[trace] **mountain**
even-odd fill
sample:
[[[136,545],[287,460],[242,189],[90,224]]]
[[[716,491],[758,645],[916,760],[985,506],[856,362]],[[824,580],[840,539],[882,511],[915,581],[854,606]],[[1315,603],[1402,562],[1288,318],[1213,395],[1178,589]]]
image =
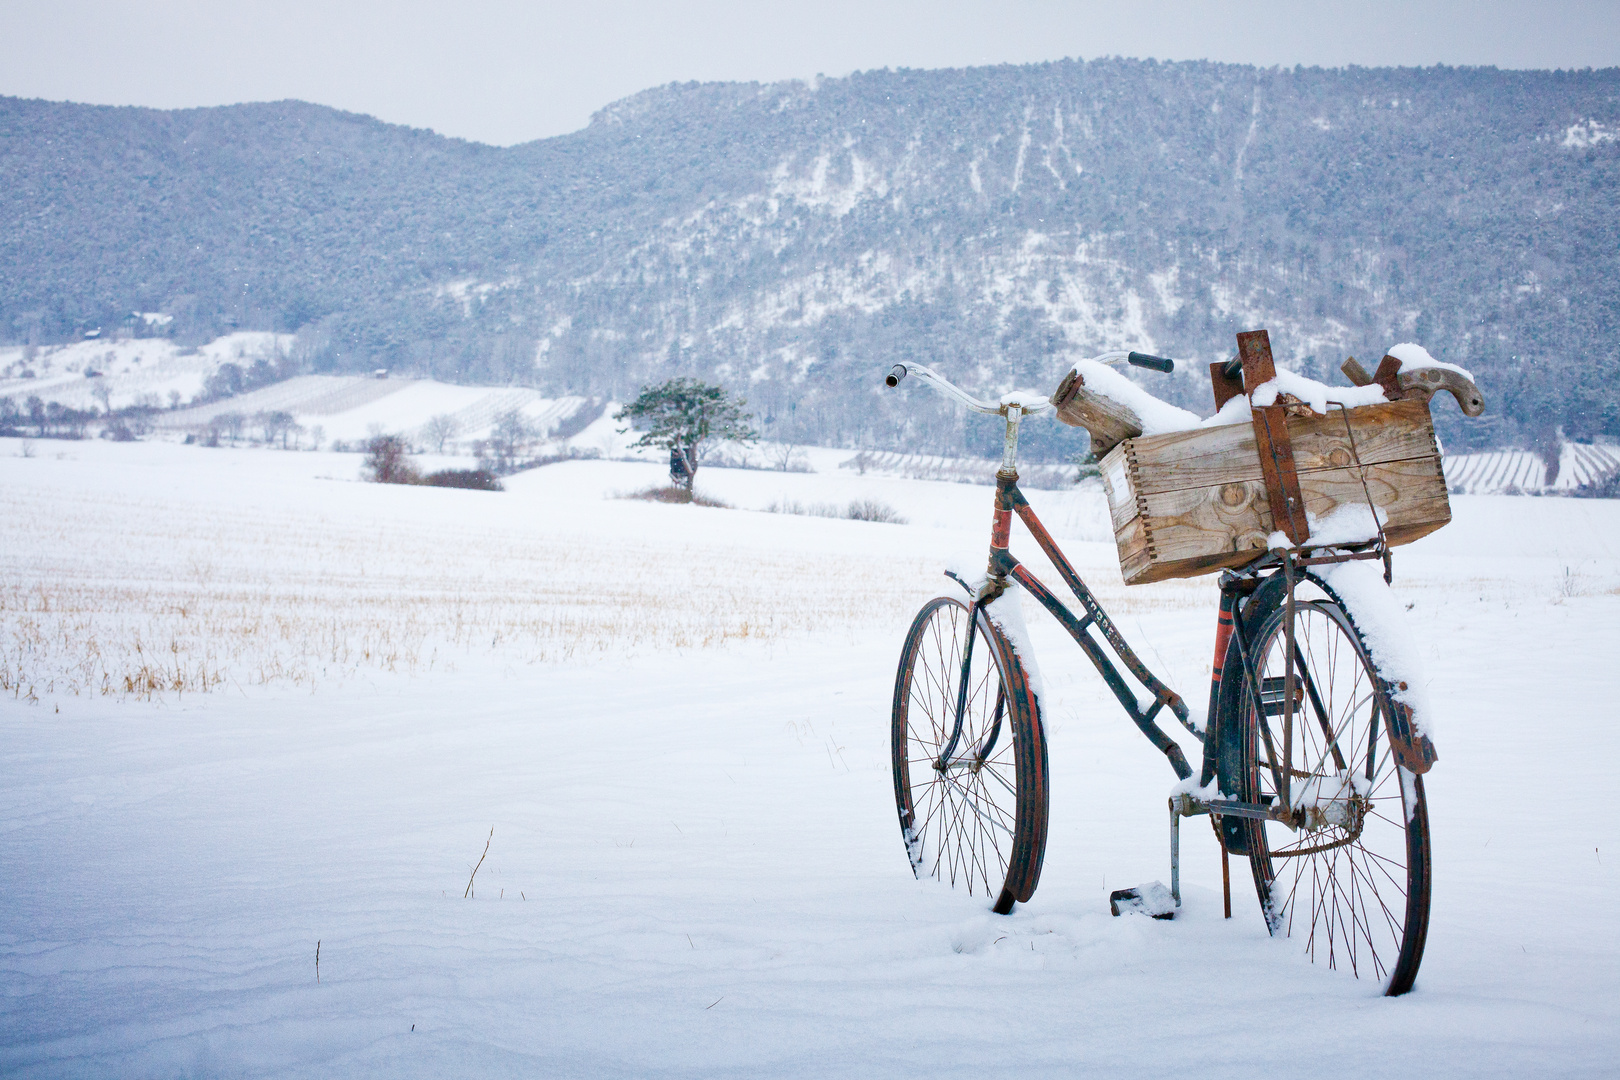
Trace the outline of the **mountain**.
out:
[[[680,373],[716,379],[746,393],[769,435],[825,443],[987,449],[999,436],[938,404],[877,390],[875,374],[897,360],[928,360],[979,390],[1053,386],[1070,358],[1122,344],[1192,360],[1175,378],[1143,376],[1156,393],[1208,410],[1205,363],[1231,355],[1234,331],[1266,325],[1280,359],[1324,379],[1350,354],[1375,363],[1389,345],[1409,339],[1475,371],[1492,407],[1488,420],[1463,423],[1447,405],[1436,408],[1443,435],[1454,444],[1512,446],[1620,434],[1620,71],[1519,72],[1490,69],[1282,69],[1112,59],[943,71],[877,71],[812,84],[683,84],[651,90],[604,108],[583,131],[502,150],[293,101],[172,112],[0,99],[0,334],[13,343],[58,341],[147,312],[174,316],[161,330],[196,341],[236,328],[298,332],[297,360],[311,373],[391,368],[449,380],[515,382],[553,392],[625,397],[644,381]]]

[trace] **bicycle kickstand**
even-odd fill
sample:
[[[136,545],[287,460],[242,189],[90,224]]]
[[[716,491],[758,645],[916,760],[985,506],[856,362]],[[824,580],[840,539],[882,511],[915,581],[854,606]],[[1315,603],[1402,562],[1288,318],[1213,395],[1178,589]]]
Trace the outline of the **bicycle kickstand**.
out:
[[[1209,807],[1188,794],[1172,795],[1169,800],[1171,881],[1170,894],[1173,905],[1171,915],[1158,917],[1173,917],[1174,911],[1180,909],[1182,901],[1180,886],[1180,822],[1181,818],[1210,814]],[[1231,918],[1230,882],[1228,856],[1224,842],[1221,842],[1223,896],[1225,917]],[[1216,831],[1217,841],[1221,840],[1218,827]]]

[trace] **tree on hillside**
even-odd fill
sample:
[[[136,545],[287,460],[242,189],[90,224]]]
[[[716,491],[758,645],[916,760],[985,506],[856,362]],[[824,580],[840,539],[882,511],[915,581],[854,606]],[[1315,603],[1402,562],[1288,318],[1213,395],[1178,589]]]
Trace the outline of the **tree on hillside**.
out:
[[[511,409],[499,415],[488,436],[474,445],[480,469],[499,475],[508,475],[518,470],[520,463],[526,460],[537,433],[534,426],[519,409]]]
[[[644,387],[636,399],[615,413],[615,420],[628,421],[633,429],[643,433],[632,446],[666,448],[671,454],[671,481],[690,492],[706,444],[718,441],[750,442],[759,436],[748,423],[752,416],[742,411],[747,402],[740,398],[734,400],[721,388],[689,378],[677,378],[656,386]]]
[[[407,459],[409,448],[404,438],[396,433],[373,436],[366,444],[366,455],[364,467],[368,479],[377,483],[414,484],[420,482],[420,476],[415,468]]]
[[[460,424],[452,414],[436,414],[428,420],[423,429],[426,438],[435,445],[438,453],[443,453],[446,442],[458,434],[460,430]]]
[[[274,444],[279,438],[285,450],[288,436],[296,429],[300,430],[293,415],[287,411],[276,410],[256,413],[251,419],[262,429],[263,441],[268,445]]]

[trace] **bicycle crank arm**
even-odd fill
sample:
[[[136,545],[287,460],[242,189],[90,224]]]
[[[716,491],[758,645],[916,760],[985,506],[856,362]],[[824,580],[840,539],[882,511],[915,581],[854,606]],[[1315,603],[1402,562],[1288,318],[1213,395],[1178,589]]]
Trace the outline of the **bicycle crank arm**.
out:
[[[1247,803],[1235,800],[1201,800],[1185,795],[1180,797],[1177,810],[1184,817],[1206,812],[1228,817],[1236,817],[1278,822],[1295,831],[1302,829],[1313,831],[1332,826],[1350,828],[1357,827],[1359,816],[1351,800],[1332,800],[1322,804],[1292,809],[1279,805]]]

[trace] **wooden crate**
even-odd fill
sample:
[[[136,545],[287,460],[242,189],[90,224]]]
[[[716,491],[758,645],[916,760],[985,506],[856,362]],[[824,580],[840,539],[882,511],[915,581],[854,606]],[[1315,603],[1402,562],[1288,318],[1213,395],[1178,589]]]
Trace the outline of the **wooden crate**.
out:
[[[1130,584],[1201,575],[1247,563],[1264,550],[1274,528],[1252,426],[1246,423],[1123,440],[1100,461],[1125,582]],[[1344,504],[1366,505],[1367,495],[1386,514],[1385,535],[1391,545],[1409,543],[1445,525],[1452,515],[1427,402],[1405,400],[1288,419],[1295,462],[1307,512],[1321,519]],[[1346,431],[1347,414],[1356,452]]]

